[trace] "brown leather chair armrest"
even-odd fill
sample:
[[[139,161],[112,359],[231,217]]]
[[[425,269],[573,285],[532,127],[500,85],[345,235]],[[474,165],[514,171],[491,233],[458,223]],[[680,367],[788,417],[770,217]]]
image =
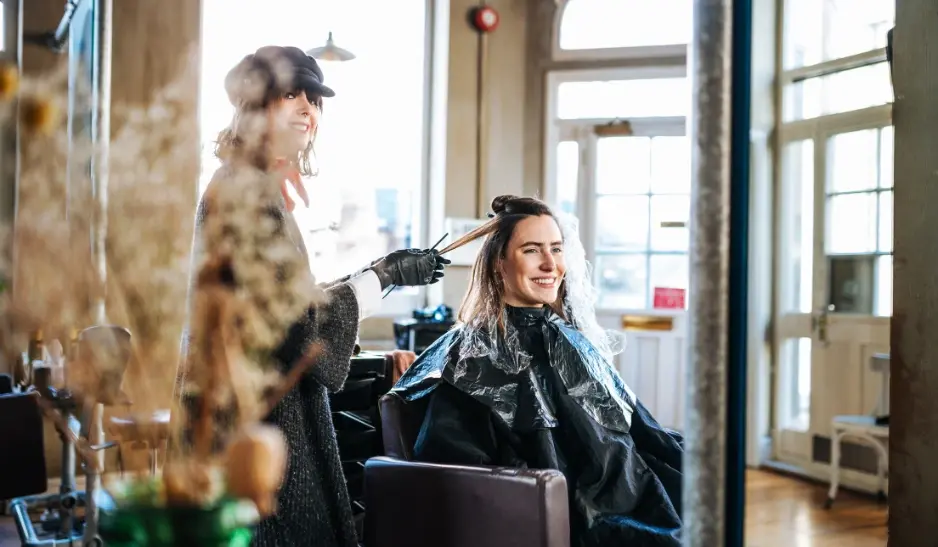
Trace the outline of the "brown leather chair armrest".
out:
[[[367,547],[569,547],[569,512],[566,480],[559,471],[444,465],[405,461],[386,457],[368,459],[365,470],[365,513],[364,538]]]
[[[412,450],[424,418],[427,402],[423,400],[411,403],[405,403],[401,397],[393,393],[387,393],[379,399],[379,408],[382,426],[382,434],[384,449],[384,455],[403,460],[411,460],[413,456]]]

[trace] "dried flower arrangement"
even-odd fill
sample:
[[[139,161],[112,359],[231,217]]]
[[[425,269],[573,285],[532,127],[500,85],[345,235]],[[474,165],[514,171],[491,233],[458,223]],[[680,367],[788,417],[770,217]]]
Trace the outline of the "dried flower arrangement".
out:
[[[203,227],[210,240],[223,242],[190,265],[200,144],[192,79],[198,76],[190,66],[175,83],[157,93],[146,108],[113,108],[115,122],[106,165],[106,201],[95,199],[91,166],[100,152],[86,136],[65,124],[69,97],[64,69],[39,78],[22,77],[10,66],[0,66],[0,126],[19,119],[22,135],[17,217],[12,233],[0,234],[5,247],[0,268],[4,290],[0,294],[0,349],[9,361],[16,360],[34,332],[41,330],[48,339],[69,340],[73,333],[101,321],[95,302],[105,301],[107,323],[127,328],[133,335],[120,395],[102,392],[102,365],[70,354],[66,386],[76,397],[117,405],[124,396],[131,402],[129,420],[144,430],[154,410],[172,406],[184,326],[188,323],[189,341],[196,350],[187,365],[186,388],[200,396],[200,410],[191,420],[191,450],[172,451],[159,477],[134,476],[105,484],[119,508],[205,510],[233,524],[258,518],[276,511],[275,495],[286,467],[286,445],[279,431],[258,423],[314,362],[317,347],[285,373],[273,364],[271,355],[291,324],[324,295],[315,285],[306,259],[274,234],[280,227],[264,221],[271,196],[279,195],[279,181],[258,170],[248,168],[205,201],[227,212]],[[237,421],[223,451],[214,445],[217,409],[236,408]],[[174,437],[178,441],[185,411],[173,407]],[[105,233],[103,262],[92,242],[95,230]],[[83,440],[78,442],[86,465],[98,466]],[[270,264],[276,264],[277,279],[269,279]],[[137,534],[152,513],[132,527]],[[197,273],[190,288],[190,268]]]

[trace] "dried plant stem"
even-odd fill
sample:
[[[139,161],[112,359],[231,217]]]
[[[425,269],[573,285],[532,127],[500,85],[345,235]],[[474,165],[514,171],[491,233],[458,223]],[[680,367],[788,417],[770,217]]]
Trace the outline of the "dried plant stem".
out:
[[[206,375],[205,383],[202,387],[202,394],[199,411],[199,416],[195,425],[195,436],[194,443],[196,454],[202,457],[208,457],[211,453],[216,393],[219,384],[217,376],[222,366],[228,363],[227,358],[225,332],[223,321],[224,314],[220,305],[214,305],[206,316],[206,322],[212,335],[208,336],[206,342],[206,358],[210,372]],[[215,302],[224,302],[223,298]]]
[[[457,249],[469,243],[494,231],[497,222],[497,218],[493,218],[485,223],[469,232],[448,245],[438,252],[441,255]]]

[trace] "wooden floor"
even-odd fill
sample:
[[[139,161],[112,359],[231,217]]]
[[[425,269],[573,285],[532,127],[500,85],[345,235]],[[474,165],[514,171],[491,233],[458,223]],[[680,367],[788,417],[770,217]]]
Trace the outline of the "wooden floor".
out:
[[[822,507],[826,494],[826,486],[764,471],[748,471],[747,476],[746,547],[885,547],[887,509],[870,497],[860,496],[842,491],[832,509],[827,511]],[[13,547],[19,544],[15,530],[9,517],[0,515],[0,547]]]
[[[749,547],[885,547],[887,532],[886,528],[887,512],[885,504],[878,504],[874,498],[852,494],[842,489],[833,507],[829,511],[822,508],[828,492],[826,485],[808,482],[769,472],[749,470],[747,474],[745,544]]]

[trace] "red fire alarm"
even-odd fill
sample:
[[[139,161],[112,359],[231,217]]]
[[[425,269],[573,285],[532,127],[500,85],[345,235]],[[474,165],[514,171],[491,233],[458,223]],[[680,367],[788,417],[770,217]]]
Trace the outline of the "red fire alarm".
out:
[[[479,32],[486,33],[494,31],[499,24],[500,18],[496,10],[490,6],[484,5],[472,9],[470,13],[470,18],[472,26]]]

